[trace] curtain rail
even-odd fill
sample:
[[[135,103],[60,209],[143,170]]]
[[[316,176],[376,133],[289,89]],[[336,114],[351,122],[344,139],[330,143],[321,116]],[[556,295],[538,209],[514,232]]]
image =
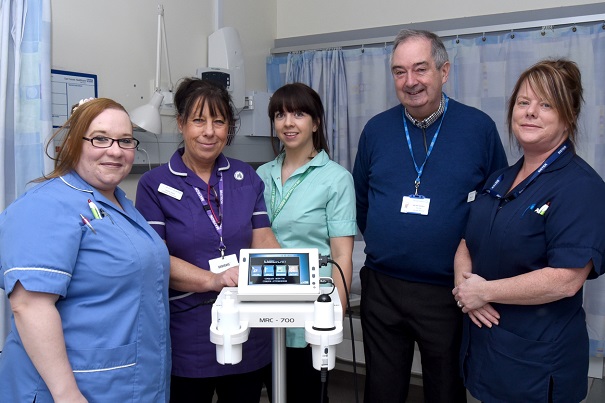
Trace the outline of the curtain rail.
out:
[[[605,14],[595,14],[582,16],[532,21],[467,28],[445,30],[441,31],[434,31],[439,37],[444,38],[483,35],[488,34],[499,33],[511,31],[524,31],[536,29],[543,29],[547,27],[554,29],[567,26],[582,25],[601,22],[605,23]],[[361,40],[339,41],[305,45],[289,46],[272,48],[270,52],[273,55],[284,54],[292,52],[313,51],[337,48],[362,48],[365,46],[385,46],[392,43],[395,36],[376,37]]]

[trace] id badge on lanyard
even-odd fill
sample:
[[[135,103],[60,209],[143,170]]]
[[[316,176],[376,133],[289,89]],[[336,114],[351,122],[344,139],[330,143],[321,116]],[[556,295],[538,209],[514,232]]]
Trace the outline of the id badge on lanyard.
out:
[[[429,212],[430,198],[427,198],[421,195],[410,195],[405,197],[404,195],[401,208],[401,213],[414,214],[424,215],[428,215]]]
[[[406,138],[409,150],[417,173],[417,177],[414,183],[415,185],[415,193],[407,196],[403,196],[400,212],[406,214],[429,215],[430,198],[429,198],[417,193],[420,186],[420,180],[426,163],[432,151],[440,131],[448,106],[449,98],[445,95],[445,107],[440,122],[429,147],[424,161],[421,166],[418,166],[414,157],[411,140],[404,111],[403,116],[403,120]]]

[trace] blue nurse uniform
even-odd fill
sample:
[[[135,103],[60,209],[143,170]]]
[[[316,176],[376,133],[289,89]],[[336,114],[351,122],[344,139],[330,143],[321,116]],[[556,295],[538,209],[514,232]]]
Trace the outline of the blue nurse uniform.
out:
[[[4,211],[0,217],[0,285],[9,296],[18,280],[26,290],[60,295],[56,305],[61,317],[67,353],[78,387],[89,402],[165,402],[169,401],[170,342],[168,326],[168,296],[169,256],[165,245],[119,188],[114,193],[124,210],[120,209],[73,172],[62,177],[46,181],[27,192]],[[53,402],[49,391],[25,351],[13,317],[11,321],[11,330],[0,358],[0,402]],[[105,214],[99,219],[94,219],[88,204],[90,198]],[[88,218],[95,231],[83,224],[80,214]]]
[[[516,198],[497,198],[485,192],[472,204],[465,239],[471,255],[473,272],[488,280],[507,278],[547,267],[560,268],[583,268],[592,260],[594,266],[588,278],[593,278],[605,272],[603,256],[605,252],[605,210],[601,207],[605,196],[605,185],[597,173],[570,148],[527,185],[532,176],[520,184],[513,191],[525,188]],[[462,368],[466,386],[475,397],[486,402],[546,402],[551,392],[553,402],[579,402],[587,393],[588,340],[582,301],[582,289],[573,296],[542,305],[524,305],[492,304],[501,316],[499,326],[477,328],[466,315],[461,353]],[[495,186],[492,193],[506,194],[522,165],[522,159],[513,166],[493,174],[486,184],[486,191],[501,175],[501,182]],[[546,205],[542,214],[535,211]]]

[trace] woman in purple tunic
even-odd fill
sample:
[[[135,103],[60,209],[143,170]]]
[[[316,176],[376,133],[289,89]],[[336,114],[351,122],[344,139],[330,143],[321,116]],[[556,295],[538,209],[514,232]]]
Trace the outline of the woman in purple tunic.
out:
[[[171,402],[211,402],[215,390],[221,402],[255,403],[259,402],[263,381],[263,373],[271,364],[271,329],[251,329],[249,340],[243,344],[243,360],[237,365],[219,365],[216,359],[216,347],[209,339],[212,304],[223,287],[238,285],[238,268],[234,267],[220,273],[211,272],[212,260],[223,256],[236,266],[240,248],[279,248],[271,229],[263,197],[264,183],[249,165],[241,161],[225,157],[222,152],[227,140],[228,130],[235,120],[228,91],[212,81],[188,78],[180,83],[174,98],[178,127],[183,136],[184,147],[176,151],[167,164],[147,172],[140,180],[137,191],[136,206],[151,225],[166,242],[171,256],[170,281],[170,293],[172,352],[173,361],[172,370]]]

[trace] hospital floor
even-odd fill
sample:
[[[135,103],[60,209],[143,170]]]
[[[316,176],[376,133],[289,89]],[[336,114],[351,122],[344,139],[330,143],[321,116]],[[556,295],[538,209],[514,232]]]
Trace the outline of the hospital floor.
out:
[[[354,373],[343,370],[334,369],[330,371],[329,382],[329,395],[330,399],[329,403],[356,403],[354,383]],[[412,380],[407,401],[412,403],[423,402],[421,382],[419,378]],[[357,378],[359,403],[363,403],[365,376],[358,373]],[[264,389],[259,403],[269,403],[266,392]]]
[[[356,403],[355,394],[353,384],[353,373],[346,371],[336,369],[330,372],[330,381],[329,389],[330,403]],[[605,401],[605,379],[598,379],[588,378],[588,397],[581,403],[601,403]],[[424,402],[421,378],[413,375],[408,396],[407,403],[422,403]],[[359,403],[363,403],[363,396],[365,376],[359,373],[357,379],[359,390]],[[260,403],[269,403],[265,390],[263,393]],[[468,395],[468,403],[478,403],[479,401]]]

